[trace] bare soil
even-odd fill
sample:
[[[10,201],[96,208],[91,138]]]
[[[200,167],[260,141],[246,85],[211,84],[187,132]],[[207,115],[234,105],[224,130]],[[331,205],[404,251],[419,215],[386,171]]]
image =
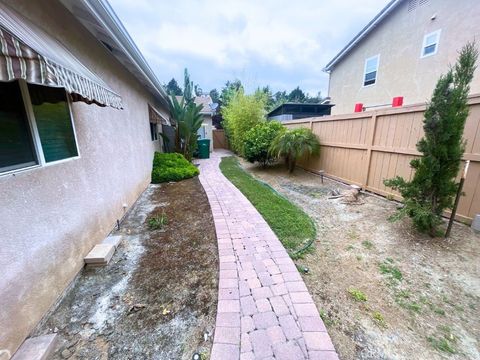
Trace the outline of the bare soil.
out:
[[[332,190],[345,191],[349,186],[325,178],[323,185],[319,176],[297,169],[294,175],[288,175],[283,166],[273,166],[265,170],[242,161],[243,166],[258,178],[268,183],[278,191],[305,210],[316,222],[318,234],[315,250],[296,263],[309,269],[304,279],[324,320],[341,359],[480,359],[480,235],[473,232],[470,227],[457,223],[453,226],[451,239],[432,238],[413,231],[409,218],[393,223],[387,220],[400,204],[371,194],[361,194],[357,205],[344,204],[341,198],[330,200]]]
[[[60,339],[53,359],[191,359],[194,351],[209,356],[212,338],[204,339],[204,334],[210,334],[214,331],[217,299],[218,254],[213,220],[207,197],[198,179],[194,178],[180,182],[149,186],[128,214],[114,235],[122,235],[122,242],[108,266],[101,268],[85,268],[51,314],[45,319],[36,331],[36,335],[57,331]],[[160,229],[152,230],[148,225],[149,219],[162,215],[169,222]]]

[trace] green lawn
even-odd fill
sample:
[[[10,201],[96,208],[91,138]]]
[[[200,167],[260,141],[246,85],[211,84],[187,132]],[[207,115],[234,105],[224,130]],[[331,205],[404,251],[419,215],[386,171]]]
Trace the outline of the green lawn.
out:
[[[316,228],[311,218],[298,207],[279,194],[267,185],[257,180],[241,168],[235,157],[224,157],[219,165],[222,172],[249,200],[253,204],[269,225],[289,252],[292,257],[297,257],[306,251],[305,247],[315,239],[316,235]]]

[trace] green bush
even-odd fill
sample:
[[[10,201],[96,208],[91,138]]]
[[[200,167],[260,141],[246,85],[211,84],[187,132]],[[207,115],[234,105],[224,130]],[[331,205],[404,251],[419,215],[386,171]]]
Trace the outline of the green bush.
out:
[[[265,166],[273,161],[275,157],[269,150],[270,147],[273,141],[277,136],[285,131],[283,125],[276,121],[269,121],[269,122],[258,124],[251,129],[245,134],[244,149],[244,156],[250,163],[258,162]]]
[[[243,91],[239,89],[227,105],[222,107],[223,125],[227,133],[230,145],[235,152],[242,156],[244,155],[244,141],[247,131],[254,127],[256,125],[265,121],[265,117],[264,102],[262,98],[254,95],[245,95]]]
[[[199,174],[198,168],[185,159],[185,157],[177,153],[162,153],[156,152],[153,160],[152,179],[152,183],[159,183],[171,181],[178,181],[193,177]]]

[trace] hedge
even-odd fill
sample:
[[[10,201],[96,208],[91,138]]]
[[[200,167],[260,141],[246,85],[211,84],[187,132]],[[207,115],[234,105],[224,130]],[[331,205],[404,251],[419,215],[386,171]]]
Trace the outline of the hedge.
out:
[[[152,183],[159,183],[173,181],[179,181],[184,179],[191,178],[199,174],[199,171],[197,167],[185,159],[183,155],[176,153],[163,153],[155,152],[153,161],[152,178]]]

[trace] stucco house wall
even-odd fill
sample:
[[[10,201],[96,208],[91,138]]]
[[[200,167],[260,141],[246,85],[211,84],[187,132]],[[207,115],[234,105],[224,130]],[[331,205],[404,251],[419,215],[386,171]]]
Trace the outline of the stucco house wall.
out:
[[[151,163],[154,151],[160,149],[159,141],[151,142],[148,112],[148,102],[160,111],[166,112],[133,76],[58,2],[46,0],[5,0],[7,4],[16,9],[65,44],[72,53],[122,97],[124,109],[120,110],[77,102],[71,105],[80,158],[52,165],[0,176],[0,270],[0,350],[13,354],[32,329],[57,299],[83,266],[83,257],[110,232],[116,222],[124,213],[123,204],[131,206],[150,182]]]
[[[408,8],[409,0],[405,0],[342,59],[332,68],[330,76],[329,95],[335,105],[332,109],[332,114],[353,113],[355,103],[362,103],[366,106],[390,104],[394,96],[404,96],[404,104],[422,103],[428,100],[440,75],[448,70],[448,65],[454,63],[462,46],[469,41],[480,38],[480,8],[478,0],[460,0],[455,2],[448,0],[429,0],[423,5],[417,0],[417,8],[409,13]],[[376,84],[364,87],[363,80],[365,60],[378,54],[380,58]],[[435,55],[421,58],[421,52],[424,36],[441,28],[438,50]],[[477,71],[471,87],[471,93],[480,93],[480,71]]]

